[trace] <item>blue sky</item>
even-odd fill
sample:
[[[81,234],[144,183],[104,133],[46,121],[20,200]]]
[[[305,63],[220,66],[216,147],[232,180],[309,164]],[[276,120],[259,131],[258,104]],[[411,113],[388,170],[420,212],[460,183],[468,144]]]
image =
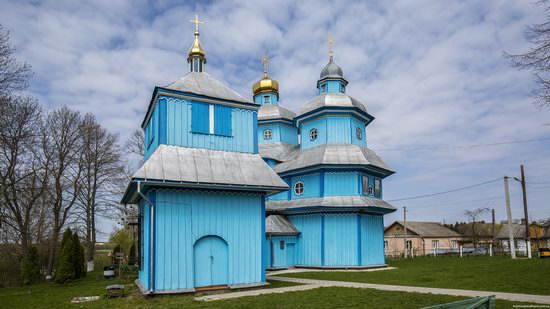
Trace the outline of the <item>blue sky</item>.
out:
[[[376,151],[398,172],[384,181],[384,198],[389,200],[441,191],[483,182],[507,175],[519,176],[519,164],[526,164],[530,218],[550,218],[550,141],[480,147],[445,147],[550,137],[550,109],[538,110],[532,105],[533,82],[529,73],[516,71],[502,55],[503,51],[518,53],[530,48],[525,36],[525,25],[545,21],[547,12],[527,1],[196,1],[0,1],[0,20],[17,46],[17,56],[31,63],[35,72],[30,91],[48,108],[66,104],[84,112],[93,111],[102,124],[123,138],[140,125],[154,86],[167,85],[187,72],[186,53],[192,41],[194,25],[188,21],[196,14],[206,23],[201,27],[201,41],[207,53],[207,72],[245,96],[251,97],[251,86],[262,74],[261,55],[266,49],[271,56],[269,74],[280,82],[281,105],[296,111],[315,94],[319,72],[327,61],[327,37],[330,32],[335,40],[335,61],[342,67],[349,82],[347,93],[363,102],[376,120],[367,127],[368,146]],[[471,189],[436,197],[395,202],[400,211],[386,217],[386,224],[402,216],[401,207],[407,205],[409,220],[465,221],[464,210],[480,207],[495,208],[497,220],[506,219],[502,185],[500,181]],[[512,181],[511,186],[513,217],[523,216],[519,183]],[[444,147],[437,150],[417,150],[425,147]],[[110,230],[111,223],[104,222],[103,231]]]

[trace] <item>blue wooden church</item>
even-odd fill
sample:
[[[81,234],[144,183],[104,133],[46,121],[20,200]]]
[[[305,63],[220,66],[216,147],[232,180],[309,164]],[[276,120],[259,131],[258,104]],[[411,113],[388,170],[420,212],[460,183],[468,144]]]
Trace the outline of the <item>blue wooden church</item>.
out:
[[[188,54],[189,73],[167,86],[155,88],[142,124],[145,138],[145,163],[133,176],[121,202],[128,204],[139,204],[139,277],[136,283],[144,294],[194,292],[202,289],[229,288],[246,288],[266,285],[265,274],[265,195],[287,190],[288,186],[263,160],[258,153],[257,118],[260,105],[241,96],[205,72],[206,54],[199,42],[198,19],[194,42]]]
[[[361,268],[385,266],[384,257],[383,215],[395,211],[394,207],[382,199],[382,180],[395,172],[367,146],[366,128],[374,119],[362,103],[346,94],[347,81],[344,77],[342,69],[334,63],[331,47],[328,64],[322,69],[317,85],[318,95],[303,105],[298,115],[279,105],[279,87],[277,81],[268,77],[264,58],[264,77],[253,86],[254,101],[262,105],[258,114],[258,137],[261,156],[286,183],[290,190],[269,196],[266,205],[266,245],[267,249],[266,268],[273,269],[292,267],[339,268]]]
[[[367,145],[365,128],[374,119],[362,103],[346,94],[342,69],[334,63],[332,53],[317,82],[318,95],[304,105],[298,115],[279,105],[279,84],[268,76],[265,58],[263,78],[253,85],[253,101],[246,99],[205,72],[206,54],[199,41],[198,18],[196,18],[195,38],[187,57],[189,72],[180,79],[164,87],[155,87],[141,127],[144,131],[145,162],[133,176],[122,199],[122,203],[139,205],[139,277],[136,282],[143,294],[181,293],[215,289],[236,289],[266,286],[266,269],[293,267],[359,268],[384,266],[383,229],[383,215],[396,210],[382,199],[382,179],[394,172]]]

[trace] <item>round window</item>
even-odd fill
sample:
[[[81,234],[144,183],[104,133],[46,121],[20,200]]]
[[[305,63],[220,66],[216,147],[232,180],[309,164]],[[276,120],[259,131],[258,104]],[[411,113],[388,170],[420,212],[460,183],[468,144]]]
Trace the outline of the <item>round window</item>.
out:
[[[374,191],[372,186],[369,186],[368,189],[368,193],[369,195],[373,195]]]
[[[294,187],[294,191],[296,195],[302,195],[304,192],[304,183],[300,181],[296,183],[295,183]]]
[[[267,129],[263,131],[263,135],[264,139],[268,140],[272,138],[272,130],[268,129]]]
[[[356,135],[357,139],[361,140],[362,138],[362,131],[360,127],[356,127]]]
[[[318,134],[318,132],[316,128],[312,128],[314,129],[311,129],[309,134],[310,138],[311,141],[315,140],[317,138]]]

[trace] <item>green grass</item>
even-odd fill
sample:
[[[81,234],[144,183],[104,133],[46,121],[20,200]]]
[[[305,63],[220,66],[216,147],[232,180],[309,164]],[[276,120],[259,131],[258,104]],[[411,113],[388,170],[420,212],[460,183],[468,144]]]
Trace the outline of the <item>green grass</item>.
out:
[[[505,257],[486,257],[448,257],[404,259],[388,260],[388,264],[399,269],[368,272],[311,272],[287,274],[280,276],[315,279],[388,284],[429,287],[434,287],[477,290],[520,293],[544,295],[550,295],[550,281],[547,277],[550,273],[550,259],[541,259],[537,258],[512,260]]]
[[[29,295],[27,288],[17,288],[0,290],[0,302],[2,308],[149,308],[153,307],[168,308],[294,308],[355,308],[359,307],[374,308],[418,308],[431,305],[456,301],[464,298],[440,295],[380,291],[368,289],[336,288],[325,288],[281,294],[264,295],[255,297],[246,297],[232,300],[209,302],[196,302],[193,295],[171,295],[151,297],[147,298],[140,295],[137,289],[131,282],[133,280],[103,280],[96,275],[74,281],[66,286],[50,283],[33,286]],[[106,285],[116,283],[126,284],[127,297],[119,299],[109,299],[104,296]],[[77,304],[69,304],[72,298],[78,296],[95,296],[102,296],[100,300],[92,302]],[[497,301],[497,308],[511,308],[519,303]]]

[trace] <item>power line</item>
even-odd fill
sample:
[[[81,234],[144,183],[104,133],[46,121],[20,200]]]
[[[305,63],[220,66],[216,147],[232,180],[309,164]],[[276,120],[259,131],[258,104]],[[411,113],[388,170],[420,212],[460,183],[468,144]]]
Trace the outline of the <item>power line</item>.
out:
[[[531,139],[521,140],[505,141],[501,142],[487,143],[480,144],[458,145],[434,146],[415,147],[409,148],[393,148],[379,149],[375,149],[375,151],[411,151],[434,150],[457,149],[475,148],[480,147],[496,146],[514,144],[519,144],[533,142],[541,141],[550,140],[550,137],[546,137],[544,138]]]
[[[492,180],[472,185],[455,189],[440,192],[429,194],[410,197],[388,200],[388,202],[393,202],[407,200],[422,198],[434,196],[451,193],[454,192],[464,190],[475,187],[491,183],[502,180],[502,178],[499,178]]]

